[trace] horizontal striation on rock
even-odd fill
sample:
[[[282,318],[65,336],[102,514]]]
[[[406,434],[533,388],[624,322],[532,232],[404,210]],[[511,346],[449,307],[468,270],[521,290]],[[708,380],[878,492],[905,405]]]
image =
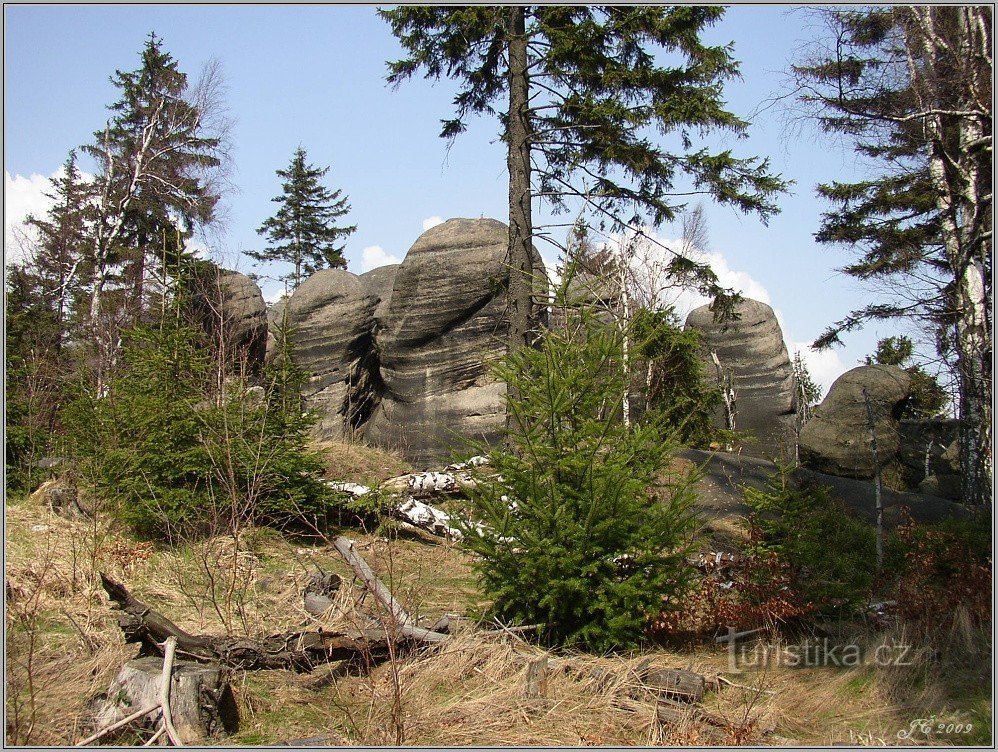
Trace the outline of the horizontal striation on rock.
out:
[[[771,307],[763,302],[743,298],[735,307],[735,320],[716,322],[708,304],[691,311],[686,320],[686,327],[699,330],[703,337],[703,355],[708,378],[715,379],[716,368],[708,353],[715,352],[725,372],[730,370],[736,397],[736,429],[757,439],[744,445],[742,451],[749,455],[771,459],[787,455],[791,416],[795,405],[795,386],[792,368],[781,328]],[[715,415],[715,425],[725,427],[723,411]]]
[[[400,266],[398,263],[374,268],[360,275],[360,278],[374,295],[378,297],[378,302],[374,311],[374,319],[379,323],[388,310],[397,273]]]
[[[314,274],[284,301],[298,365],[311,376],[303,392],[308,406],[317,410],[321,418],[315,432],[322,437],[342,437],[355,427],[357,411],[369,408],[372,395],[358,391],[357,386],[362,385],[370,391],[371,375],[364,371],[371,369],[370,356],[374,351],[373,339],[374,313],[378,298],[365,282],[352,273],[339,269],[325,269]],[[284,310],[275,306],[270,319],[278,322]]]
[[[451,219],[424,232],[412,246],[395,274],[390,303],[378,313],[377,343],[382,389],[381,401],[364,433],[372,443],[401,450],[415,463],[431,462],[446,458],[465,439],[495,441],[505,425],[504,384],[496,383],[490,373],[491,364],[506,352],[509,325],[506,310],[508,226],[494,219]],[[535,269],[543,277],[543,266],[538,254]]]

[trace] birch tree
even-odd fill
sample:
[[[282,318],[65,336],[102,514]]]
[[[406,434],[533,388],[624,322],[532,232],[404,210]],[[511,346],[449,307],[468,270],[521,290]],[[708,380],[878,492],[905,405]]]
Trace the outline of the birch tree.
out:
[[[224,175],[226,137],[229,125],[224,113],[221,77],[217,64],[209,63],[194,87],[155,34],[150,35],[141,53],[141,68],[132,72],[117,71],[111,80],[122,97],[108,107],[113,114],[103,129],[95,134],[95,141],[82,147],[97,162],[95,226],[92,235],[94,274],[88,315],[97,346],[99,364],[106,364],[114,352],[117,328],[123,321],[123,310],[131,307],[134,316],[141,316],[148,263],[161,258],[166,236],[180,232],[186,237],[213,221],[220,196],[219,181]],[[108,286],[117,283],[120,293],[116,305],[106,304]]]
[[[860,258],[843,271],[862,279],[880,283],[888,293],[874,304],[854,312],[828,329],[815,344],[826,347],[839,341],[840,334],[877,319],[908,318],[934,335],[941,353],[954,352],[959,385],[960,449],[964,501],[979,504],[991,502],[993,480],[992,433],[993,370],[992,313],[993,208],[992,87],[992,9],[987,6],[901,6],[869,9],[831,9],[823,11],[830,31],[823,48],[795,70],[800,97],[827,131],[846,135],[870,164],[871,176],[862,182],[821,185],[818,192],[836,205],[824,218],[818,241],[843,244],[860,252]]]

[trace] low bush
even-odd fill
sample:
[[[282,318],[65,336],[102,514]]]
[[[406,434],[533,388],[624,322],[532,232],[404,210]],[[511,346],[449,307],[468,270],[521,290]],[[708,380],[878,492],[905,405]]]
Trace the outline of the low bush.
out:
[[[313,524],[328,512],[336,500],[321,480],[322,459],[306,447],[307,431],[313,418],[302,409],[298,388],[303,377],[287,359],[266,371],[263,394],[253,394],[240,379],[230,377],[219,391],[214,381],[210,349],[198,329],[167,321],[163,326],[133,329],[125,335],[121,373],[100,393],[83,389],[63,413],[78,473],[99,498],[112,503],[113,511],[140,536],[157,538],[222,531],[249,520],[279,525],[301,519]]]
[[[650,625],[649,634],[657,638],[691,638],[695,640],[725,633],[727,629],[745,630],[762,629],[771,631],[813,612],[816,608],[798,588],[791,566],[773,550],[759,550],[753,553],[721,556],[720,560],[705,554],[700,561],[701,574],[694,587],[682,598],[681,607],[663,613]]]
[[[906,622],[932,627],[949,628],[960,609],[967,613],[976,627],[990,622],[993,590],[993,554],[991,544],[991,512],[983,509],[967,520],[948,520],[933,524],[917,524],[910,516],[888,540],[886,548],[888,571],[893,578],[898,615]]]
[[[828,489],[822,486],[798,488],[791,483],[789,466],[782,466],[769,480],[765,489],[744,488],[745,501],[751,510],[750,519],[754,553],[775,552],[789,567],[793,587],[804,594],[819,611],[839,613],[869,600],[876,574],[876,533],[874,527],[856,517],[847,509],[832,499]]]

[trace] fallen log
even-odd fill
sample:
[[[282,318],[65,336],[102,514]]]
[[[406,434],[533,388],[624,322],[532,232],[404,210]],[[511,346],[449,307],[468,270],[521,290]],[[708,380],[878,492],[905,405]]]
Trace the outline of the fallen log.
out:
[[[450,639],[448,635],[416,626],[412,618],[400,603],[392,595],[389,589],[377,578],[372,569],[356,549],[356,543],[348,538],[341,536],[333,540],[333,545],[362,580],[368,589],[393,617],[394,624],[385,625],[402,636],[422,642],[437,643]]]
[[[388,658],[389,637],[384,629],[361,629],[345,631],[313,631],[291,632],[254,639],[223,636],[191,635],[154,609],[134,597],[125,586],[101,573],[102,584],[109,597],[120,609],[119,624],[127,642],[141,643],[145,655],[162,655],[161,643],[170,637],[176,637],[178,653],[195,661],[214,663],[238,669],[250,670],[273,669],[303,672],[325,663],[340,660],[375,662]],[[410,635],[402,635],[411,641],[420,641],[418,629]]]
[[[389,480],[398,482],[387,490],[397,496],[401,495],[401,499],[386,504],[386,512],[391,517],[414,526],[436,536],[445,537],[452,540],[460,540],[463,536],[460,530],[451,525],[450,515],[443,511],[411,496],[401,493],[401,489],[409,487],[401,482],[411,476],[402,476]],[[372,489],[364,485],[342,482],[329,482],[328,486],[334,490],[346,493],[356,499],[371,493]],[[385,485],[378,490],[386,490]]]

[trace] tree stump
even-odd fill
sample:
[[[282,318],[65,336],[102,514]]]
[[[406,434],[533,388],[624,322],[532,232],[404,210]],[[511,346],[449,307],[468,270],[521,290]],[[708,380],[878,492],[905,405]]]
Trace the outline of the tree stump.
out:
[[[525,683],[525,697],[529,699],[541,698],[546,697],[547,693],[549,666],[549,661],[547,656],[543,656],[530,662],[527,667]]]
[[[43,505],[51,510],[54,514],[64,517],[83,517],[88,516],[89,512],[83,505],[77,488],[60,480],[53,479],[43,482],[35,492],[29,497],[31,502]]]
[[[174,724],[183,744],[197,744],[223,733],[232,733],[238,728],[238,710],[224,670],[217,666],[178,661],[174,663],[171,680],[170,704]],[[94,713],[94,728],[104,728],[124,718],[135,711],[155,704],[159,701],[161,684],[163,679],[163,658],[149,656],[128,661],[121,669]],[[158,708],[122,730],[123,734],[130,728],[144,728],[152,731],[160,722],[162,712]]]

